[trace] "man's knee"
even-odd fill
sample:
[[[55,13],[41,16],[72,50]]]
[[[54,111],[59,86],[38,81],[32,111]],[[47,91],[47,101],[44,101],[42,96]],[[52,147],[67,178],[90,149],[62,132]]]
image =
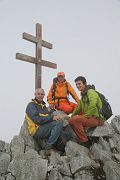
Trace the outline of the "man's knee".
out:
[[[77,115],[75,116],[71,118],[70,117],[69,123],[71,124],[75,124],[79,123],[79,122],[81,118],[79,115]]]
[[[73,108],[71,106],[67,106],[69,107],[65,108],[65,112],[68,113],[69,113],[73,112]]]
[[[61,120],[57,121],[53,121],[52,124],[54,126],[62,127],[63,125],[63,121]]]
[[[67,103],[61,103],[59,107],[60,109],[66,113],[71,113],[73,111],[73,107],[69,105],[71,104]]]
[[[101,120],[99,120],[98,125],[99,126],[103,126],[104,124],[105,123]]]
[[[74,125],[75,123],[76,122],[72,119],[70,119],[69,122],[70,125]]]
[[[61,127],[62,129],[63,125],[63,121],[61,120],[59,121],[57,121],[58,128],[59,127]]]

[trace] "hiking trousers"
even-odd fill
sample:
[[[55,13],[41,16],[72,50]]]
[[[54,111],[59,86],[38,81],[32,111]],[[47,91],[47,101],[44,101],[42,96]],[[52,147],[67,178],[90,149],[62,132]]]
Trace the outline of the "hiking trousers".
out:
[[[69,124],[70,124],[76,134],[79,138],[81,142],[87,142],[88,140],[88,138],[86,134],[85,133],[85,127],[94,127],[101,126],[105,123],[103,121],[95,117],[86,118],[82,115],[78,115],[76,116],[75,116],[69,120]]]
[[[56,104],[56,109],[59,110],[63,111],[68,114],[73,112],[74,110],[77,106],[78,105],[72,102],[60,102],[58,107]]]
[[[63,121],[59,120],[61,121],[53,121],[49,123],[47,123],[43,125],[42,125],[38,128],[36,134],[35,132],[34,138],[38,140],[42,139],[46,139],[46,142],[47,146],[51,147],[55,144],[59,137],[62,131],[63,123]]]

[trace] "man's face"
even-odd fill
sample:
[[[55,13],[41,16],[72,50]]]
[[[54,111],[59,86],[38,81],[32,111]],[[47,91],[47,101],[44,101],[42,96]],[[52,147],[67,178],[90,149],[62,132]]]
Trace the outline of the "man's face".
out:
[[[59,76],[57,77],[59,82],[61,83],[64,82],[64,76]]]
[[[81,80],[74,82],[76,83],[76,87],[77,87],[79,91],[83,92],[84,91],[86,86],[85,86]]]
[[[36,90],[35,93],[35,98],[40,102],[42,102],[45,95],[45,93],[43,89],[40,88]]]

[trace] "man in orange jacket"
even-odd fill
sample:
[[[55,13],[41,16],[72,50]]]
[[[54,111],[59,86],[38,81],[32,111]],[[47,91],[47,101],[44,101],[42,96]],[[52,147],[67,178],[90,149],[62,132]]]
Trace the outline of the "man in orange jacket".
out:
[[[74,112],[72,111],[76,108],[77,104],[74,103],[69,101],[69,93],[77,103],[80,101],[80,100],[75,91],[69,82],[66,81],[65,77],[65,73],[63,72],[58,72],[57,75],[56,79],[55,77],[54,79],[48,94],[48,102],[51,109],[57,108],[55,109],[60,110],[61,110],[68,114]]]

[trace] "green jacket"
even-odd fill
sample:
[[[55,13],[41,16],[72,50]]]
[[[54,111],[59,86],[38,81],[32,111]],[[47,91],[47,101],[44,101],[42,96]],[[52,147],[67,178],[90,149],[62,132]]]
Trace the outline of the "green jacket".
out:
[[[83,93],[82,96],[82,97],[79,103],[78,104],[77,108],[75,109],[72,115],[72,117],[76,115],[80,115],[78,114],[83,113],[86,118],[92,117],[93,116],[98,118],[104,120],[104,118],[99,112],[99,111],[102,107],[102,103],[100,97],[99,99],[99,95],[94,91],[96,90],[90,89],[89,89]]]

